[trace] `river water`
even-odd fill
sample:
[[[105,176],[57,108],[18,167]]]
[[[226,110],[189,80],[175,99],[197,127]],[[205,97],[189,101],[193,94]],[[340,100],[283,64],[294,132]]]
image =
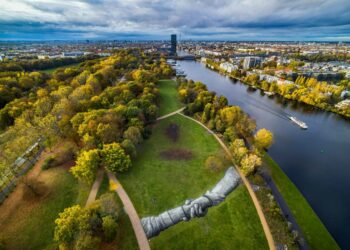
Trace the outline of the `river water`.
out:
[[[177,66],[186,74],[188,79],[205,83],[208,89],[226,97],[231,105],[238,105],[247,113],[256,120],[258,128],[266,128],[273,132],[275,141],[273,145],[268,152],[298,188],[311,205],[314,210],[321,219],[342,249],[350,249],[350,121],[332,113],[316,110],[308,106],[285,100],[279,96],[268,97],[259,90],[252,89],[238,81],[233,80],[209,69],[199,62],[191,61],[177,61]],[[292,115],[303,121],[309,126],[308,130],[302,130],[288,119],[287,115]]]

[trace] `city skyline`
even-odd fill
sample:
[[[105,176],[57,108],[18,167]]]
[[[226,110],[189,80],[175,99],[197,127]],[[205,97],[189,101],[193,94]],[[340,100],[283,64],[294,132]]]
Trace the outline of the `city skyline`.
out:
[[[170,33],[181,34],[182,39],[204,40],[271,41],[350,41],[350,17],[347,12],[350,7],[350,2],[342,0],[331,1],[327,0],[297,1],[290,2],[282,0],[277,0],[266,2],[258,0],[234,1],[219,0],[215,1],[198,1],[189,3],[185,1],[154,1],[150,2],[142,0],[118,1],[103,0],[93,1],[71,1],[63,3],[53,0],[42,0],[34,1],[22,0],[6,1],[0,0],[1,7],[0,14],[0,40],[99,40],[103,39],[118,40],[158,40],[167,39]]]

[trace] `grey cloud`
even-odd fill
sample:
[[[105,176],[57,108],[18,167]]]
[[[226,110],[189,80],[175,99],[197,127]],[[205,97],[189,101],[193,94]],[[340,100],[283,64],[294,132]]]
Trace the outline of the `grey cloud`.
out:
[[[189,38],[201,37],[225,37],[235,39],[240,37],[256,38],[260,39],[280,36],[289,38],[288,30],[294,32],[301,38],[310,36],[310,30],[312,30],[315,38],[329,37],[336,38],[337,36],[350,39],[349,32],[344,27],[350,24],[350,1],[346,0],[268,0],[170,0],[166,1],[158,0],[77,0],[69,1],[39,0],[35,1],[25,0],[14,0],[10,2],[5,0],[0,0],[0,31],[10,31],[11,27],[22,27],[17,30],[18,36],[27,29],[34,33],[47,32],[73,33],[83,37],[92,35],[103,38],[120,34],[129,34],[138,37],[142,35],[148,36],[161,37],[166,35],[170,32],[181,32]]]

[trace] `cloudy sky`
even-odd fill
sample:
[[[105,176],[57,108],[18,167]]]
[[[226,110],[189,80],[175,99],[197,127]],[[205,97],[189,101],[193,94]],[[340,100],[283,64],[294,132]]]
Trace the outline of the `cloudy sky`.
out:
[[[122,39],[143,40],[168,38],[170,33],[181,34],[183,39],[241,40],[311,40],[350,41],[350,0],[190,0],[0,0],[0,40],[23,40],[44,39],[49,40],[58,39],[62,40],[79,39]]]

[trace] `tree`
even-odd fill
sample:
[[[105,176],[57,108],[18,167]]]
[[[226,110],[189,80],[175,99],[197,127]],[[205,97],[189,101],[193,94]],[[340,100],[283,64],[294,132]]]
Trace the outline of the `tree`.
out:
[[[94,150],[84,151],[79,155],[75,166],[71,168],[70,172],[77,178],[88,183],[92,183],[94,180],[96,176],[96,172],[98,167],[99,167],[101,161],[99,153],[100,152],[96,149],[92,149]]]
[[[81,233],[77,238],[75,242],[75,245],[74,250],[92,250],[99,249],[99,245],[101,241],[101,240],[99,237],[93,236],[87,233]]]
[[[123,148],[117,143],[112,143],[110,144],[106,144],[104,145],[102,151],[101,149],[102,162],[103,166],[107,168],[110,171],[114,173],[119,172],[124,172],[128,170],[131,166],[131,161],[130,156],[126,154]]]
[[[223,169],[223,165],[222,160],[215,156],[209,156],[206,161],[205,163],[206,169],[212,172],[218,172],[222,170]]]
[[[273,141],[273,133],[268,130],[264,128],[257,131],[257,132],[254,137],[255,146],[260,149],[266,149],[270,147],[272,145]]]
[[[247,155],[248,151],[248,150],[245,145],[244,140],[240,139],[236,139],[231,143],[230,148],[229,148],[233,156],[233,160],[237,163],[240,163],[243,158]]]
[[[249,155],[245,155],[241,162],[241,169],[244,175],[248,176],[249,175],[255,171],[256,167],[261,165],[262,163],[261,158],[254,154],[247,154]]]
[[[125,139],[121,144],[122,148],[124,149],[127,154],[131,156],[131,158],[135,158],[137,154],[136,148],[135,147],[131,140],[127,139]]]
[[[134,145],[139,144],[142,140],[142,135],[139,128],[135,126],[130,126],[123,134],[124,139],[129,139]]]
[[[76,235],[80,232],[85,232],[89,231],[90,227],[89,222],[89,217],[90,217],[88,212],[85,208],[81,208],[79,205],[75,205],[64,210],[55,221],[56,227],[55,226],[54,239],[59,243],[66,247],[71,246],[75,239]]]
[[[107,241],[110,242],[115,238],[117,231],[117,223],[113,217],[109,215],[102,218],[102,226],[104,235]]]

